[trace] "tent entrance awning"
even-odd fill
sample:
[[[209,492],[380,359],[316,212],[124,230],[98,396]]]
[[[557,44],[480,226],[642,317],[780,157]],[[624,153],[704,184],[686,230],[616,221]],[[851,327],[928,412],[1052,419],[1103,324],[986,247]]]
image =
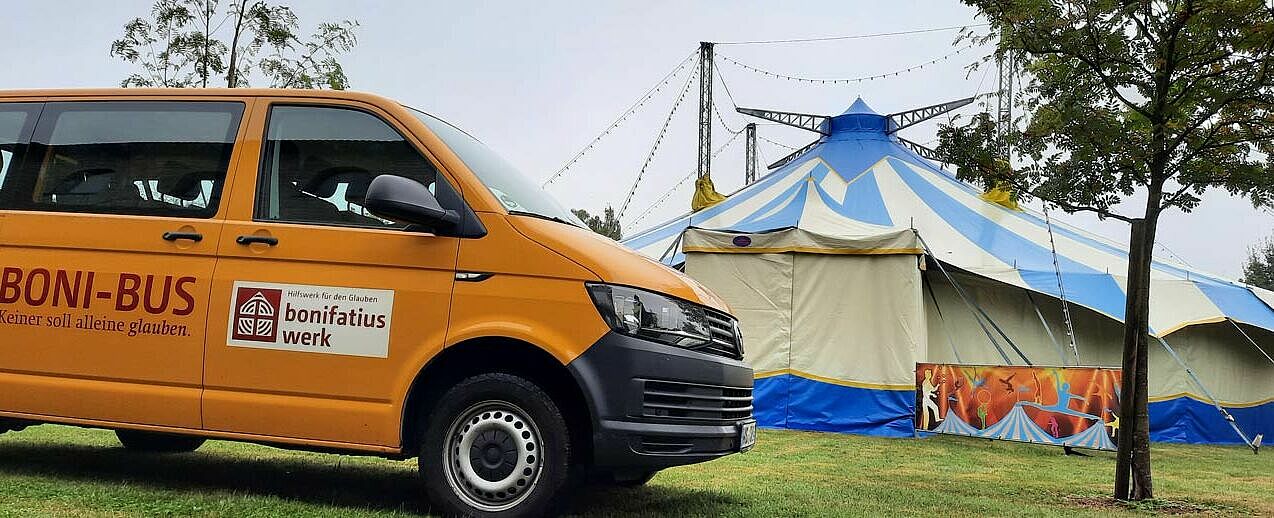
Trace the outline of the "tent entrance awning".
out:
[[[922,255],[923,250],[913,229],[882,228],[879,232],[869,233],[831,235],[793,227],[761,232],[742,232],[689,227],[682,236],[682,248],[684,252],[765,254],[770,253],[795,253],[837,255]]]

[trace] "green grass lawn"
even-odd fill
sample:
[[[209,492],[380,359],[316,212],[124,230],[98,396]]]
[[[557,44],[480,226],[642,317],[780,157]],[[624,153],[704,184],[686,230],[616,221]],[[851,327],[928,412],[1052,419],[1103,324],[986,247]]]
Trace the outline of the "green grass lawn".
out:
[[[710,463],[664,471],[643,489],[592,489],[582,492],[573,509],[583,516],[887,516],[920,515],[962,516],[1142,514],[1159,511],[1187,511],[1274,516],[1274,458],[1239,448],[1162,445],[1153,448],[1156,490],[1172,507],[1147,505],[1137,508],[1110,506],[1106,498],[1113,469],[1113,454],[1100,453],[1090,457],[1066,457],[1057,448],[949,437],[915,440],[762,430],[756,450]],[[69,516],[411,516],[429,513],[418,497],[415,463],[299,452],[227,442],[210,442],[195,453],[163,456],[128,453],[118,446],[111,432],[46,425],[0,436],[0,516],[60,515]]]

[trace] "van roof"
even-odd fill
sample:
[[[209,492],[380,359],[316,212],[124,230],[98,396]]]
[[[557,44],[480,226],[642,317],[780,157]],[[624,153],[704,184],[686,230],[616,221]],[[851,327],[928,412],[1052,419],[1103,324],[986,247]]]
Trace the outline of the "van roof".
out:
[[[0,98],[45,97],[139,97],[147,96],[216,97],[276,97],[321,98],[356,100],[374,103],[388,102],[397,104],[397,102],[379,95],[364,92],[306,89],[244,88],[53,88],[41,89],[0,90]]]
[[[275,97],[316,98],[353,100],[382,105],[393,104],[425,113],[476,140],[473,135],[449,122],[431,113],[411,107],[380,95],[365,92],[345,90],[260,88],[48,88],[44,89],[18,89],[8,90],[0,89],[0,100],[8,98],[102,97]]]

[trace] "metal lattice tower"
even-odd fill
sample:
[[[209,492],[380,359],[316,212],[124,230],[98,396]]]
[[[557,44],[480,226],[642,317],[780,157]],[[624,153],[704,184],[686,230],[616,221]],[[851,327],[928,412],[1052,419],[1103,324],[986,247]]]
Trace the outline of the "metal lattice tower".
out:
[[[712,112],[713,64],[713,42],[700,42],[699,61],[700,73],[699,140],[697,178],[710,177],[710,171],[712,154],[711,147]]]
[[[756,123],[748,123],[745,127],[745,185],[749,185],[755,181],[757,177],[756,170],[757,166],[756,129]]]
[[[998,75],[998,86],[996,122],[996,126],[1002,144],[1001,155],[1011,162],[1011,149],[1005,138],[1013,124],[1012,108],[1013,98],[1013,84],[1014,60],[1011,52],[997,57]]]

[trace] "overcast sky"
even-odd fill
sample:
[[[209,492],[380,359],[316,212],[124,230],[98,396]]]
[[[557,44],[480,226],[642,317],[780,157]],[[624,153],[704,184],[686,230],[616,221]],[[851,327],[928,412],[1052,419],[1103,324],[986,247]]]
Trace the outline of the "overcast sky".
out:
[[[307,30],[322,20],[354,19],[359,22],[359,46],[342,60],[355,89],[382,94],[436,114],[473,133],[536,179],[546,179],[705,40],[723,42],[866,34],[980,23],[963,3],[941,0],[897,0],[890,2],[656,1],[608,2],[383,2],[307,0],[290,3]],[[972,48],[922,69],[882,79],[845,85],[817,85],[770,78],[742,69],[724,57],[777,73],[814,78],[854,78],[898,71],[952,54],[955,31],[801,44],[718,45],[719,73],[738,105],[837,115],[859,95],[880,113],[894,112],[994,90],[995,71],[968,74],[963,68],[986,53],[986,49]],[[0,88],[115,86],[133,66],[109,57],[108,46],[130,18],[146,14],[152,2],[144,0],[84,1],[8,2],[0,38],[9,58]],[[549,187],[566,205],[594,210],[623,202],[687,78],[689,67]],[[1211,192],[1193,214],[1170,213],[1161,220],[1160,243],[1194,267],[1238,277],[1247,248],[1274,230],[1274,215],[1221,192]],[[631,233],[687,211],[692,182],[683,183],[660,205],[654,203],[695,168],[697,88],[691,85],[624,216],[625,231]],[[743,184],[743,145],[740,137],[714,161],[713,176],[719,191],[729,193]],[[759,135],[793,147],[807,144],[813,135],[787,127],[761,126]],[[1126,243],[1126,226],[1075,215],[1066,220]],[[744,124],[717,87],[724,122],[736,131]],[[924,143],[933,140],[933,123],[903,130],[905,138]],[[763,159],[775,160],[789,151],[763,140],[759,146]],[[714,148],[732,135],[717,122]]]

